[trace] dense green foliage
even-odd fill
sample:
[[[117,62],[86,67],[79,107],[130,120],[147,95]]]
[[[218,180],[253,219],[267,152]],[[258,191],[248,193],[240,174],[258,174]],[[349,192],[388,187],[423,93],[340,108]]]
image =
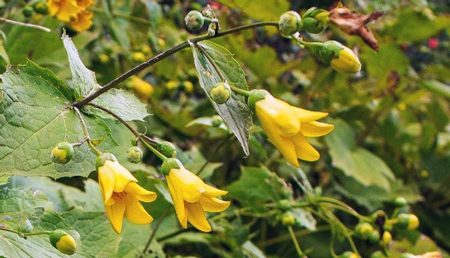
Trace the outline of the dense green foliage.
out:
[[[8,19],[38,24],[50,28],[52,32],[6,23],[1,23],[0,58],[2,74],[0,113],[0,257],[66,257],[51,246],[47,235],[25,235],[29,233],[61,229],[72,235],[80,247],[72,257],[292,257],[298,254],[291,238],[294,233],[302,251],[310,257],[329,257],[352,250],[353,243],[363,258],[382,250],[389,257],[438,251],[446,258],[450,250],[450,61],[450,9],[444,1],[344,1],[348,9],[362,13],[385,11],[384,16],[367,25],[378,40],[379,52],[374,51],[357,36],[350,36],[331,24],[320,34],[300,33],[304,40],[313,41],[337,40],[359,55],[363,70],[355,74],[338,73],[305,50],[295,41],[283,37],[275,27],[258,27],[207,40],[192,42],[184,49],[135,74],[154,87],[150,95],[128,79],[92,102],[113,112],[148,137],[173,143],[176,148],[176,157],[190,170],[212,185],[228,191],[223,199],[233,202],[230,208],[220,213],[209,213],[212,233],[203,233],[190,226],[185,230],[179,226],[168,189],[160,172],[162,160],[139,144],[145,155],[140,163],[131,163],[126,151],[136,143],[136,136],[107,112],[88,105],[75,110],[69,106],[146,60],[189,39],[209,32],[207,26],[195,33],[187,32],[184,17],[191,10],[203,10],[207,1],[94,1],[93,26],[87,31],[76,33],[53,17],[31,10],[31,16],[22,11],[37,1],[0,1],[0,13]],[[335,126],[334,132],[310,142],[322,153],[319,161],[311,162],[301,161],[299,170],[290,165],[270,142],[241,95],[232,92],[229,101],[220,105],[210,101],[211,86],[225,80],[238,89],[266,89],[273,95],[295,106],[330,113],[324,121]],[[126,222],[120,235],[114,232],[106,216],[95,170],[96,155],[86,143],[86,127],[93,145],[105,152],[112,152],[122,164],[132,172],[142,187],[157,193],[157,201],[142,205],[156,219],[151,225],[136,225]],[[294,10],[303,13],[312,6],[327,10],[333,6],[332,1],[304,1],[220,0],[209,3],[219,22],[221,31],[258,21],[276,21],[285,11]],[[72,160],[65,164],[52,163],[50,156],[53,148],[61,141],[77,143]],[[408,222],[397,221],[397,213],[413,213],[420,219],[418,230],[407,230]],[[362,222],[369,221],[392,233],[392,241],[377,231],[374,236],[364,233]],[[392,229],[380,222],[381,218],[395,221]],[[145,247],[150,237],[150,248]]]

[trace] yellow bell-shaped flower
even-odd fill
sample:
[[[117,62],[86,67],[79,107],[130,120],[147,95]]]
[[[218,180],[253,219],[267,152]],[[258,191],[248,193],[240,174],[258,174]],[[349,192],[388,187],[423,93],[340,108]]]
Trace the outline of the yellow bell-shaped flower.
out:
[[[222,200],[215,198],[227,194],[227,191],[220,190],[209,185],[205,184],[203,180],[191,172],[182,167],[180,168],[172,168],[166,178],[169,189],[175,208],[178,219],[183,228],[187,228],[187,222],[189,222],[195,227],[201,231],[206,232],[210,232],[212,229],[206,218],[205,211],[210,212],[219,212],[228,208],[231,202]]]
[[[82,11],[78,13],[75,19],[72,19],[69,25],[71,28],[78,32],[80,32],[84,31],[88,29],[92,26],[93,22],[91,20],[92,16],[93,18],[93,13],[90,11]]]
[[[315,161],[319,159],[320,155],[318,151],[307,141],[306,137],[317,137],[325,135],[329,133],[333,130],[334,126],[330,124],[315,121],[325,117],[329,114],[321,112],[310,111],[292,106],[285,102],[275,98],[267,92],[265,97],[254,103],[254,107],[256,114],[261,123],[261,125],[268,137],[289,163],[296,167],[299,167],[298,159],[309,161]]]
[[[48,0],[47,3],[48,10],[50,15],[52,16],[56,16],[57,19],[64,22],[69,22],[72,20],[76,19],[77,15],[82,9],[79,5],[78,5],[76,0]]]
[[[121,233],[122,229],[123,219],[125,217],[129,221],[135,224],[147,224],[152,222],[153,218],[149,215],[140,202],[153,202],[156,198],[156,193],[146,190],[137,184],[138,180],[124,167],[118,162],[112,154],[104,154],[98,158],[98,175],[100,187],[105,206],[106,212],[113,228],[117,233]]]

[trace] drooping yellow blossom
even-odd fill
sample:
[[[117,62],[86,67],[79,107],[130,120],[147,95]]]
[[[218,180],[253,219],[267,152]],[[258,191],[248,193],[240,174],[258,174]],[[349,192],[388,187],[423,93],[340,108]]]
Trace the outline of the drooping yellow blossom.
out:
[[[78,5],[76,0],[48,0],[47,5],[49,12],[50,16],[55,16],[56,14],[57,19],[64,22],[69,22],[72,20],[70,19],[75,19],[78,13],[82,10],[80,6]]]
[[[195,227],[201,231],[206,232],[210,232],[212,229],[206,218],[205,211],[210,212],[219,212],[228,208],[231,202],[221,200],[215,197],[226,195],[227,191],[220,190],[209,185],[205,184],[203,180],[191,172],[182,167],[183,168],[172,168],[166,177],[167,183],[169,187],[169,191],[173,201],[178,219],[183,228],[187,228],[187,222],[189,222]]]
[[[138,98],[144,101],[148,100],[151,96],[153,93],[154,89],[152,85],[144,80],[136,76],[132,76],[129,82],[128,81],[128,86],[133,89]]]
[[[49,12],[50,16],[55,16],[59,20],[69,24],[70,27],[79,32],[89,29],[92,24],[91,17],[92,19],[93,13],[86,10],[86,9],[93,4],[93,0],[48,0],[47,5]]]
[[[310,111],[292,106],[285,102],[275,98],[268,93],[264,98],[255,103],[255,111],[257,116],[260,121],[262,126],[268,137],[289,163],[296,167],[299,167],[298,159],[309,161],[315,161],[319,159],[320,155],[318,151],[307,141],[306,137],[317,137],[325,135],[329,133],[333,130],[334,126],[330,124],[315,121],[325,117],[329,114],[321,112]]]
[[[105,206],[106,212],[113,228],[117,233],[121,233],[122,229],[123,219],[125,217],[129,221],[135,224],[146,224],[151,223],[153,219],[142,206],[140,202],[153,202],[156,198],[156,193],[146,190],[137,184],[138,181],[126,168],[119,164],[115,158],[105,158],[103,165],[98,166],[98,175],[100,187]]]
[[[71,28],[78,32],[81,32],[88,29],[92,26],[93,22],[91,20],[92,16],[93,18],[93,13],[90,11],[82,11],[78,13],[77,17],[70,22],[69,25]]]

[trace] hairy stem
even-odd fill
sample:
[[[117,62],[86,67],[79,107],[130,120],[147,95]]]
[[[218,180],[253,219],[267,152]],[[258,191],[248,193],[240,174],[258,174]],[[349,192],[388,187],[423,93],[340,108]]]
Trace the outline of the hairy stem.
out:
[[[24,23],[12,20],[7,19],[2,17],[0,17],[0,21],[4,21],[3,22],[12,24],[20,26],[33,28],[41,30],[48,32],[51,32],[51,29],[38,25],[28,23]]]
[[[73,106],[80,107],[90,102],[117,85],[133,75],[154,64],[188,47],[189,47],[190,43],[195,43],[204,40],[221,37],[230,34],[243,30],[259,27],[266,26],[278,26],[278,22],[272,21],[270,22],[259,22],[246,25],[227,30],[216,34],[212,36],[208,35],[204,35],[192,38],[159,54],[139,65],[131,69],[110,82],[100,89],[92,94],[77,102],[73,103]]]

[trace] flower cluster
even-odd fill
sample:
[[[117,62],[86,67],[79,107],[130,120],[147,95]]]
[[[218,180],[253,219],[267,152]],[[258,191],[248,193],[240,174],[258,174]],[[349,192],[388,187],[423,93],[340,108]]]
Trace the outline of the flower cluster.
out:
[[[93,0],[48,0],[47,3],[48,11],[51,16],[56,16],[57,19],[66,23],[73,29],[78,32],[81,32],[90,28],[92,24],[91,18],[94,14],[86,9],[93,4]]]

